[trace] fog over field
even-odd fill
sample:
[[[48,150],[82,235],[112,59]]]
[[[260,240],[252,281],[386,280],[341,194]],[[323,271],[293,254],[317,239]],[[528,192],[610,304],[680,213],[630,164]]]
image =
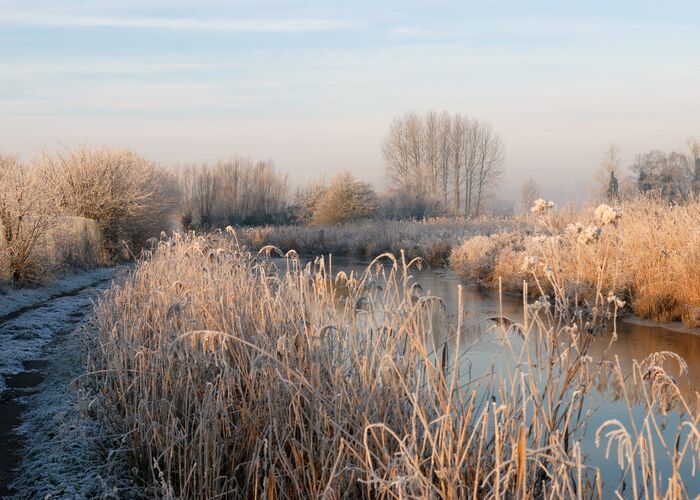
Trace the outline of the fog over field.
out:
[[[346,169],[381,189],[385,182],[380,142],[393,116],[406,111],[448,110],[491,121],[507,145],[506,172],[500,197],[513,199],[528,176],[537,179],[545,195],[558,200],[583,197],[593,187],[592,175],[608,142],[617,142],[627,165],[639,151],[681,149],[698,122],[700,73],[696,52],[700,42],[696,21],[700,12],[697,2],[524,2],[347,2],[328,4],[313,2],[114,2],[94,1],[77,4],[41,0],[34,2],[0,1],[0,148],[28,154],[46,148],[105,145],[129,148],[164,164],[215,160],[234,154],[271,159],[297,183]]]

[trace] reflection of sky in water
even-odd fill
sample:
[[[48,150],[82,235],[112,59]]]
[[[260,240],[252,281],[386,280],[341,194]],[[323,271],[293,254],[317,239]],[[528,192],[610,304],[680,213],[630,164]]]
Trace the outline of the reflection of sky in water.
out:
[[[443,300],[450,320],[455,322],[458,314],[458,285],[462,284],[462,324],[464,333],[460,339],[459,369],[462,380],[477,379],[492,371],[498,379],[507,377],[515,362],[511,350],[491,318],[498,316],[501,307],[504,316],[518,322],[522,321],[522,298],[514,295],[504,295],[500,304],[497,292],[463,282],[456,274],[444,268],[426,268],[419,270],[414,268],[411,273],[422,288],[422,293],[439,297]],[[663,366],[675,378],[688,401],[694,400],[692,396],[700,387],[700,337],[692,334],[674,332],[660,328],[627,323],[619,321],[617,325],[618,338],[609,349],[607,356],[609,360],[617,356],[624,374],[631,373],[632,360],[642,360],[652,353],[662,351],[672,351],[684,358],[689,366],[688,376],[679,376],[676,361],[668,360]],[[593,393],[588,399],[589,407],[595,410],[588,420],[586,433],[582,438],[584,451],[590,458],[589,463],[600,467],[603,480],[609,486],[618,485],[621,473],[616,461],[616,444],[612,447],[609,460],[605,460],[605,438],[598,449],[594,443],[595,430],[608,419],[618,419],[629,429],[629,412],[624,401],[615,401],[611,394]],[[676,432],[682,417],[675,411],[665,416],[656,416],[672,451]],[[358,277],[366,268],[366,262],[345,258],[332,257],[332,274],[343,271],[349,275],[352,270]],[[682,471],[689,495],[694,496],[700,493],[700,476],[691,477],[691,462],[687,459]],[[599,359],[609,347],[610,335],[595,337],[588,351],[594,359]],[[517,354],[523,343],[517,334],[511,332],[508,339]],[[645,415],[644,409],[638,405],[632,411],[635,422],[641,423]],[[448,351],[452,360],[457,341],[453,338],[448,343]],[[437,352],[439,356],[445,342],[445,338],[436,340]],[[665,477],[671,473],[662,467],[667,461],[656,460]],[[663,457],[664,449],[657,442],[656,457]]]

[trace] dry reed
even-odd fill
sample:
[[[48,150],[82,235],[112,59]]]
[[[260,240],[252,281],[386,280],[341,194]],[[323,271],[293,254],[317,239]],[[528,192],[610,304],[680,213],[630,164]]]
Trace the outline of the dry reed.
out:
[[[533,290],[536,280],[542,285],[544,293],[552,294],[555,287],[574,302],[586,301],[593,306],[604,295],[612,294],[628,302],[633,312],[640,316],[661,321],[682,321],[691,327],[700,324],[700,240],[700,201],[680,206],[644,198],[622,202],[616,215],[610,207],[602,206],[597,212],[591,208],[553,212],[547,210],[539,215],[540,229],[533,234],[517,231],[507,236],[492,237],[487,243],[478,238],[467,240],[452,250],[450,257],[451,266],[466,277],[477,273],[483,281],[496,285],[500,276],[506,289],[517,290],[525,279]],[[489,246],[492,257],[485,262],[476,250]]]
[[[637,364],[633,382],[613,363],[588,356],[590,337],[576,319],[564,320],[542,301],[527,307],[529,322],[508,330],[493,328],[513,359],[508,369],[471,380],[464,371],[460,342],[466,332],[460,317],[452,327],[438,298],[423,295],[410,278],[411,268],[421,262],[385,255],[377,258],[362,275],[333,274],[329,261],[319,258],[305,266],[292,251],[274,262],[263,257],[273,246],[253,255],[237,243],[234,231],[221,235],[175,237],[159,242],[153,253],[98,303],[89,362],[92,409],[111,431],[121,435],[133,462],[154,496],[188,498],[409,498],[594,497],[632,487],[636,496],[679,498],[690,496],[682,475],[700,449],[697,415],[664,378],[663,359],[656,358]],[[599,467],[589,462],[581,444],[591,409],[590,394],[603,383],[624,395],[628,408],[642,403],[646,417],[640,428],[622,418],[608,422],[596,433],[601,445],[617,451],[621,484],[603,485]],[[686,410],[683,424],[668,442],[655,415],[662,399]],[[650,456],[651,442],[660,438],[664,442],[658,454]]]

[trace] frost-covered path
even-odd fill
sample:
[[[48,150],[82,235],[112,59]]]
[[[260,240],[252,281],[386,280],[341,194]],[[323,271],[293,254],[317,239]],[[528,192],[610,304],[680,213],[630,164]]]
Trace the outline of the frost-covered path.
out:
[[[45,441],[48,436],[36,436],[41,430],[37,424],[48,424],[62,405],[65,411],[71,407],[67,403],[75,398],[66,388],[73,376],[81,373],[83,360],[81,344],[74,332],[92,311],[92,302],[98,293],[108,287],[115,272],[115,268],[101,268],[92,271],[65,277],[44,288],[32,290],[11,290],[0,297],[0,497],[20,493],[9,487],[14,480],[22,480],[24,476],[50,472],[48,463],[32,464],[41,470],[28,470],[31,448],[39,438]]]

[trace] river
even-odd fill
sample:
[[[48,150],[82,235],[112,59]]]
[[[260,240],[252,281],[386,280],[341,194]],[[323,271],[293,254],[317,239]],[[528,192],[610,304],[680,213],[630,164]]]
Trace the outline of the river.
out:
[[[445,305],[450,321],[455,322],[459,314],[458,307],[459,286],[462,285],[462,320],[463,332],[460,342],[460,370],[472,378],[477,378],[488,371],[505,374],[512,360],[505,351],[505,343],[492,318],[502,315],[520,323],[523,318],[523,297],[505,293],[499,300],[499,292],[465,281],[450,269],[426,267],[422,269],[412,269],[411,274],[421,286],[423,293],[439,297]],[[617,319],[616,325],[617,340],[611,343],[611,331],[595,336],[589,348],[589,355],[597,360],[603,356],[613,361],[617,358],[624,374],[630,374],[634,360],[641,361],[652,353],[670,351],[680,355],[687,362],[689,369],[687,374],[680,373],[677,363],[672,360],[664,364],[669,374],[673,376],[687,401],[695,402],[700,385],[700,336],[691,331],[684,332]],[[631,417],[639,425],[647,414],[641,405],[633,407],[630,415],[626,404],[614,395],[603,391],[591,395],[591,406],[595,408],[588,419],[585,434],[579,437],[590,464],[600,468],[606,494],[612,495],[620,482],[621,470],[617,463],[614,451],[606,458],[604,445],[596,446],[594,442],[594,431],[609,419],[618,419],[629,427]],[[666,440],[672,444],[677,430],[688,415],[672,411],[656,417]],[[332,257],[332,271],[334,275],[339,272],[360,274],[367,268],[368,262],[349,258]],[[688,459],[680,470],[686,482],[687,493],[692,497],[700,493],[700,475],[692,473],[693,464]],[[658,470],[665,478],[672,473],[668,465],[660,458],[657,462]],[[656,452],[662,458],[664,451],[660,445]],[[625,491],[622,496],[628,496],[632,491]]]

